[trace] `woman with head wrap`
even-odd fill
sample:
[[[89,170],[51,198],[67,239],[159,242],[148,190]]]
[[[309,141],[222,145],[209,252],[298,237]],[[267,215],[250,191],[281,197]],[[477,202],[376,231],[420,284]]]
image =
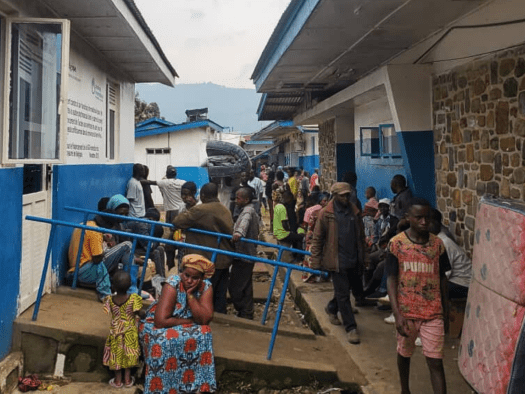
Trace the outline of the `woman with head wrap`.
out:
[[[163,287],[160,299],[149,308],[145,320],[141,322],[139,330],[146,366],[146,372],[144,393],[171,392],[205,393],[217,390],[211,331],[208,325],[213,316],[213,295],[211,284],[208,280],[214,273],[215,267],[211,261],[197,254],[184,255],[181,265],[181,274],[169,276]]]

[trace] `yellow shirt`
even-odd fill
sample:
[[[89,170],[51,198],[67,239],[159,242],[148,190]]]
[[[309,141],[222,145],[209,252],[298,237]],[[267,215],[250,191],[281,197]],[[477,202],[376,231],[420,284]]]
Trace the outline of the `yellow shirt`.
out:
[[[290,188],[290,190],[294,197],[294,200],[297,196],[298,192],[298,183],[297,179],[293,176],[288,180],[288,184]]]
[[[104,253],[103,244],[103,233],[87,230],[85,232],[84,239],[79,267],[87,262],[92,261],[92,257],[100,255]],[[78,251],[82,229],[76,228],[73,232],[70,243],[68,253],[69,266],[70,268],[68,272],[74,272]],[[88,221],[85,225],[92,227],[98,227],[94,221]]]

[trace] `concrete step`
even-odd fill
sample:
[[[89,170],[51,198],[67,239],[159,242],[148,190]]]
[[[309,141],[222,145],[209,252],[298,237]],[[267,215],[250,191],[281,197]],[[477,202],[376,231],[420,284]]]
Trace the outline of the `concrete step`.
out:
[[[110,377],[108,370],[101,363],[104,344],[109,329],[110,317],[104,313],[101,302],[60,294],[50,294],[43,297],[37,322],[31,320],[33,307],[26,311],[15,322],[14,348],[22,350],[24,357],[25,373],[53,374],[57,365],[57,359],[65,356],[64,374],[75,381],[107,382]],[[306,380],[313,378],[321,382],[332,382],[337,380],[337,372],[331,361],[331,342],[323,337],[317,337],[307,330],[284,327],[279,329],[271,362],[266,359],[272,327],[262,326],[258,323],[225,315],[217,314],[212,326],[218,380],[224,371],[235,370],[248,371],[254,381],[271,383],[274,387],[301,384]]]
[[[62,386],[58,385],[52,385],[52,389],[45,391],[54,394],[86,394],[90,393],[105,394],[137,394],[141,392],[138,387],[124,388],[126,387],[119,388],[115,388],[111,387],[108,383],[96,382],[71,382]],[[21,393],[19,390],[16,390],[12,393],[16,394]]]

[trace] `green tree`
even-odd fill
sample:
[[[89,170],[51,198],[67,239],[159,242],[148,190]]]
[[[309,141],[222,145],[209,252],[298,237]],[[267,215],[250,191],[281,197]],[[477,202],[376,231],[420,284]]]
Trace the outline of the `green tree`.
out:
[[[160,108],[156,102],[148,103],[140,99],[138,91],[135,94],[135,124],[146,120],[155,117],[163,119],[160,115]]]

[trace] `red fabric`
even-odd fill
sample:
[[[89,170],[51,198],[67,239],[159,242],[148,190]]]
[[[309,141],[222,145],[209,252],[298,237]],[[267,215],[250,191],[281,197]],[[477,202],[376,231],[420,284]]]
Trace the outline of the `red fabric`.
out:
[[[404,317],[410,319],[431,320],[443,317],[441,300],[439,260],[445,249],[443,242],[437,236],[430,234],[429,241],[425,244],[416,244],[409,239],[404,231],[391,239],[387,249],[398,259],[399,264],[398,283],[398,300],[400,311]]]

